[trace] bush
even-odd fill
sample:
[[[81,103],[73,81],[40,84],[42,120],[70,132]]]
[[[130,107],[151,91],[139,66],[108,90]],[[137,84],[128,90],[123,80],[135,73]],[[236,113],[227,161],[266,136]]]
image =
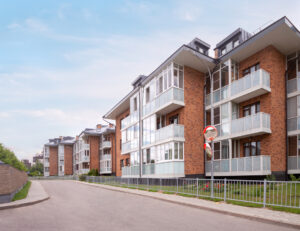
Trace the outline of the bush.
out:
[[[27,171],[27,169],[23,163],[17,159],[17,158],[13,152],[6,148],[0,143],[0,160],[6,164],[7,164],[13,167],[22,171]]]
[[[44,175],[40,172],[36,170],[36,171],[31,172],[27,175],[32,176],[34,177],[35,176],[42,176]]]
[[[269,181],[275,181],[276,179],[274,175],[267,175],[266,180]]]
[[[86,174],[83,174],[79,175],[79,180],[82,181],[86,181]]]
[[[92,169],[88,172],[88,176],[99,176],[99,173],[97,169]]]
[[[298,178],[292,174],[290,176],[290,180],[293,181],[300,181],[300,177]]]

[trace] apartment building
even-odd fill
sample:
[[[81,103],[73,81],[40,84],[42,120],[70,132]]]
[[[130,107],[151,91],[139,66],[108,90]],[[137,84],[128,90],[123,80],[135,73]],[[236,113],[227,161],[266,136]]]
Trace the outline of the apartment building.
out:
[[[73,145],[75,141],[74,137],[66,136],[67,137],[62,137],[51,139],[49,139],[49,142],[44,145],[44,176],[56,176],[73,175]]]
[[[97,169],[100,175],[111,175],[115,173],[115,167],[114,165],[115,161],[114,157],[115,149],[115,129],[112,124],[104,125],[98,124],[95,129],[87,128],[83,131],[76,138],[74,146],[74,151],[73,155],[74,161],[74,174],[86,174],[92,169]]]
[[[288,18],[284,17],[255,33],[250,33],[240,27],[217,44],[214,49],[215,57],[208,56],[211,45],[197,38],[179,48],[148,76],[141,75],[132,83],[133,89],[103,117],[116,121],[116,175],[126,177],[210,177],[212,164],[210,159],[203,150],[204,139],[202,132],[206,125],[214,125],[218,130],[218,136],[214,142],[214,175],[218,177],[264,177],[271,174],[282,180],[289,174],[300,174],[299,152],[300,128],[299,116],[300,94],[299,86],[300,71],[299,67],[300,33]]]

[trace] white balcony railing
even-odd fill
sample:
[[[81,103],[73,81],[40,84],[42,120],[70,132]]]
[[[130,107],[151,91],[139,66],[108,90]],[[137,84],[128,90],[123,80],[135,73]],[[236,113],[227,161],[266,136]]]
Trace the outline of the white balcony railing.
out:
[[[287,94],[290,94],[297,91],[300,91],[300,72],[298,72],[298,78],[291,79],[287,81]]]
[[[100,160],[111,160],[111,154],[103,154],[105,155],[100,155]]]
[[[289,156],[288,159],[288,174],[300,174],[300,157],[298,156]]]
[[[129,152],[138,148],[138,139],[133,139],[135,140],[127,141],[126,143],[122,143],[121,152],[121,154],[124,154],[129,153]]]
[[[270,91],[270,74],[266,71],[262,69],[253,72],[233,82],[229,85],[225,86],[220,89],[216,90],[212,93],[213,95],[213,103],[217,103],[223,100],[229,99],[234,101],[238,103],[263,94]],[[211,94],[207,94],[205,100],[206,106],[209,106],[211,103]]]
[[[103,141],[102,144],[102,146],[100,147],[105,148],[111,148],[111,141]]]
[[[49,167],[49,162],[44,162],[44,167]]]
[[[129,126],[134,123],[138,122],[139,118],[139,111],[137,110],[133,112],[128,116],[126,117],[121,121],[121,129],[123,129]]]
[[[245,93],[252,88],[259,87],[263,87],[270,88],[270,74],[266,71],[262,69],[260,69],[258,70],[253,72],[243,77],[238,80],[231,83],[231,97],[240,96]]]
[[[177,177],[184,177],[184,161],[168,161],[170,162],[165,162],[148,164],[144,164],[142,168],[142,177],[151,177],[155,178],[164,177],[172,178]],[[127,166],[122,168],[122,177],[138,177],[139,175],[139,166]]]
[[[184,103],[184,90],[179,88],[174,87],[172,87],[167,90],[167,91],[164,92],[155,99],[155,111],[158,111],[162,109],[168,105],[172,104],[178,104],[183,105]]]
[[[300,130],[300,117],[296,117],[288,119],[287,124],[287,129],[290,133],[290,131],[295,131]]]
[[[271,163],[270,156],[264,155],[259,155],[261,156],[256,156],[246,157],[227,159],[215,160],[214,163],[214,175],[217,176],[231,176],[254,175],[267,175],[271,174]],[[206,161],[205,166],[206,172],[206,176],[211,175],[211,161]]]
[[[231,136],[232,138],[237,137],[244,137],[250,135],[264,133],[271,133],[270,126],[270,115],[266,113],[260,112],[255,114],[237,119],[231,121]]]
[[[78,161],[83,162],[89,162],[90,160],[90,156],[81,155],[80,158],[80,160]]]
[[[79,174],[87,174],[89,171],[89,169],[81,169],[77,172],[79,172]]]
[[[184,139],[184,125],[176,124],[172,124],[170,125],[169,125],[160,129],[156,130],[155,135],[155,141],[157,142],[168,139],[175,138],[180,138]]]

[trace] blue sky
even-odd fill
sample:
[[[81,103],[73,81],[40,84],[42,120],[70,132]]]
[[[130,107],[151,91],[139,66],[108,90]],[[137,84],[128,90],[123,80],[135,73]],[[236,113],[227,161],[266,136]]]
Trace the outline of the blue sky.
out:
[[[15,152],[19,158],[30,158],[42,149],[44,143],[50,138],[62,135],[70,135],[74,136],[87,127],[93,127],[100,122],[103,115],[131,89],[130,83],[140,74],[149,74],[180,46],[189,42],[196,36],[213,46],[239,26],[251,32],[266,23],[276,20],[285,15],[300,29],[299,1],[172,1],[135,1],[131,0],[117,1],[101,1],[97,0],[81,1],[29,1],[7,1],[1,0],[0,17],[0,142]]]

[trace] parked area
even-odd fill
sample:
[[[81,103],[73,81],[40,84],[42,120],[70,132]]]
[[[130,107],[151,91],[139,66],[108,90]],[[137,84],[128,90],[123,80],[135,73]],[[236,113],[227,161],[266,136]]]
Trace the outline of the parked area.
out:
[[[41,203],[32,206],[0,211],[0,224],[1,230],[20,230],[20,226],[24,230],[70,230],[70,226],[74,230],[99,230],[99,226],[103,230],[201,230],[245,230],[286,231],[294,229],[276,225],[263,223],[253,220],[249,220],[241,218],[175,204],[140,196],[107,190],[78,183],[74,181],[46,180],[40,181],[43,186],[49,195],[50,199]],[[97,219],[91,214],[102,214]],[[34,216],[35,221],[31,222]]]
[[[200,197],[210,199],[218,199],[226,201],[242,202],[246,202],[248,206],[251,204],[264,206],[274,206],[278,207],[299,209],[300,214],[300,182],[286,181],[237,180],[215,179],[211,185],[211,179],[195,179],[183,178],[173,179],[151,178],[131,178],[109,177],[86,176],[79,178],[88,182],[99,183],[117,186],[140,189],[152,191],[156,191]]]

